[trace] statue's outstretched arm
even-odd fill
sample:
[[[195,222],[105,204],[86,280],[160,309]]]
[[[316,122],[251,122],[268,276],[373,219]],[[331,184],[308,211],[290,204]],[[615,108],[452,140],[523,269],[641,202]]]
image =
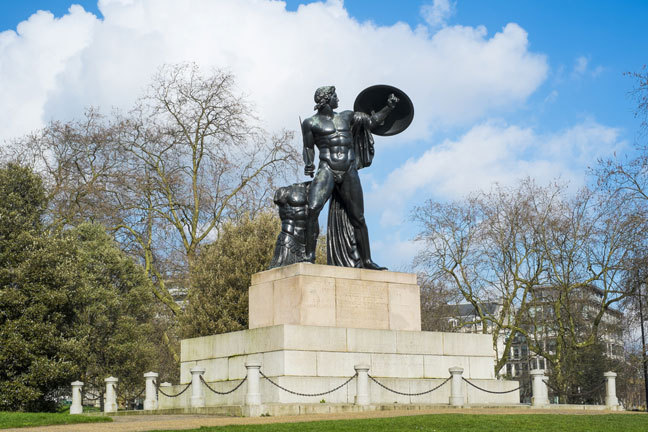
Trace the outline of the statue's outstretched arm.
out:
[[[315,159],[314,143],[314,139],[309,119],[305,119],[302,124],[303,148],[303,159],[305,164],[304,173],[309,176],[313,177],[315,170],[314,157]]]
[[[387,100],[387,105],[379,111],[371,114],[369,124],[369,129],[372,130],[377,127],[381,125],[387,117],[395,107],[399,100],[394,94],[390,94]]]

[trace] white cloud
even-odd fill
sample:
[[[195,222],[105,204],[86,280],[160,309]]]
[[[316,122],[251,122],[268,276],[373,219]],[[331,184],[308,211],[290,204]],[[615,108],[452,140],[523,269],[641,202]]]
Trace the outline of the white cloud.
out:
[[[432,4],[424,4],[420,10],[421,15],[426,22],[431,27],[436,27],[445,25],[447,19],[455,13],[456,3],[449,0],[433,0]]]
[[[411,159],[390,173],[383,184],[375,186],[368,195],[368,206],[382,211],[381,222],[382,226],[397,226],[403,223],[406,213],[413,206],[428,198],[443,199],[460,199],[470,192],[480,189],[488,189],[495,182],[505,185],[510,185],[522,178],[529,176],[544,184],[558,177],[575,187],[581,186],[584,180],[583,173],[601,157],[607,156],[620,149],[626,144],[619,141],[619,131],[599,124],[593,121],[587,121],[557,133],[541,134],[532,129],[490,121],[475,126],[457,140],[448,139],[423,153],[420,157]]]
[[[315,88],[328,83],[338,86],[342,108],[350,108],[357,93],[371,84],[388,83],[403,89],[412,97],[416,111],[415,122],[398,140],[424,138],[440,127],[468,125],[487,114],[516,109],[546,79],[548,66],[545,56],[529,51],[526,31],[516,24],[509,24],[490,37],[484,27],[448,26],[432,34],[425,28],[414,29],[402,23],[382,27],[369,22],[361,23],[349,16],[340,0],[302,5],[294,12],[286,11],[284,2],[264,0],[194,0],[190,2],[171,0],[101,0],[98,5],[104,17],[101,21],[76,5],[60,20],[42,11],[20,24],[17,31],[0,32],[0,140],[26,133],[52,119],[67,119],[80,114],[86,106],[127,108],[140,93],[159,64],[171,62],[195,61],[204,67],[224,67],[236,74],[242,92],[247,93],[268,129],[297,128],[297,116],[312,113],[312,95]]]
[[[554,89],[545,97],[544,102],[546,104],[550,104],[554,102],[558,99],[559,93],[558,91]]]
[[[578,56],[575,61],[573,73],[576,75],[581,76],[586,72],[588,66],[589,60],[584,56]]]
[[[593,68],[591,66],[590,59],[585,56],[580,56],[575,59],[573,68],[572,73],[572,77],[577,79],[586,76],[590,76],[594,78],[598,77],[604,70],[603,66],[599,65]]]
[[[45,107],[53,91],[59,87],[58,76],[66,72],[80,51],[90,43],[96,23],[96,16],[86,12],[79,6],[72,6],[64,17],[57,19],[49,12],[40,11],[34,14],[26,21],[21,22],[15,31],[0,32],[0,104],[0,139],[23,134],[42,125]]]
[[[415,256],[423,249],[424,245],[420,242],[416,242],[411,239],[407,239],[413,235],[399,232],[387,234],[383,239],[372,241],[372,255],[376,258],[376,262],[381,263],[389,263],[389,270],[403,272],[412,272],[412,263]]]

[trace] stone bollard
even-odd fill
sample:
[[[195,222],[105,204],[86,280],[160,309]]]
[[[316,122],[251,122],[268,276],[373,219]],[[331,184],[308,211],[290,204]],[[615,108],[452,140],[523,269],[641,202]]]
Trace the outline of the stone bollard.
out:
[[[368,371],[370,366],[366,364],[360,364],[354,366],[357,374],[357,386],[356,391],[355,404],[361,406],[366,406],[370,404],[369,384],[368,375]]]
[[[460,367],[450,367],[449,371],[451,375],[451,394],[449,402],[451,406],[464,406],[464,398],[462,390],[462,376],[464,369]]]
[[[149,372],[144,374],[145,382],[145,391],[144,410],[156,410],[158,406],[157,394],[155,384],[155,380],[158,376],[158,373],[153,372]]]
[[[616,395],[616,382],[615,382],[617,374],[613,372],[609,371],[604,373],[604,377],[606,378],[606,395],[605,399],[606,407],[610,409],[616,410],[619,405],[618,399]]]
[[[106,387],[105,399],[104,408],[104,413],[108,413],[117,412],[118,408],[117,404],[116,387],[119,378],[111,377],[105,379]]]
[[[540,407],[544,406],[549,405],[547,386],[544,382],[546,378],[545,375],[545,371],[542,369],[534,369],[529,372],[532,378],[532,392],[531,405],[534,407]]]
[[[202,382],[200,378],[205,372],[205,368],[201,367],[195,367],[190,370],[191,375],[192,373],[192,378],[191,385],[192,389],[191,404],[190,403],[191,408],[199,408],[205,406],[205,401]]]
[[[261,404],[260,385],[260,371],[261,363],[257,361],[252,361],[244,363],[247,370],[247,383],[246,405],[256,406]]]
[[[82,388],[84,383],[80,381],[76,381],[71,383],[72,389],[72,403],[70,407],[70,414],[83,414],[82,399]]]

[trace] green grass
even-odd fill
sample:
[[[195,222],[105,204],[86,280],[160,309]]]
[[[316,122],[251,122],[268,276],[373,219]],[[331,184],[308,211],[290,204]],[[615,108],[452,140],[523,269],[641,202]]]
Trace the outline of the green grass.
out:
[[[324,421],[304,423],[283,423],[259,425],[243,425],[216,427],[204,427],[199,429],[185,430],[184,432],[327,432],[407,432],[413,431],[438,432],[528,432],[644,432],[648,431],[648,415],[552,415],[548,414],[532,415],[483,415],[442,414],[436,415],[337,421]]]
[[[84,423],[109,422],[113,420],[108,417],[76,415],[70,415],[67,413],[32,413],[10,412],[0,412],[0,429],[34,426],[41,426],[67,424]]]

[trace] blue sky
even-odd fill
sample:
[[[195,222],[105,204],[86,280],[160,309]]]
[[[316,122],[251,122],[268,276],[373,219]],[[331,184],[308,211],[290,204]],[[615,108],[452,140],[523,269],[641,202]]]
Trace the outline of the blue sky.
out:
[[[638,136],[638,121],[633,117],[634,103],[627,95],[635,83],[622,73],[636,71],[648,62],[648,1],[458,1],[439,0],[409,1],[330,0],[326,3],[290,0],[285,4],[261,0],[186,1],[158,0],[46,1],[1,1],[0,10],[0,141],[26,133],[53,119],[69,119],[81,113],[85,105],[127,108],[159,63],[185,61],[226,68],[238,75],[240,88],[250,97],[267,129],[294,128],[297,117],[311,114],[313,88],[328,83],[338,86],[342,108],[351,107],[356,94],[371,83],[390,83],[407,91],[417,108],[412,128],[397,137],[377,139],[375,165],[362,172],[368,220],[376,262],[405,270],[417,248],[411,241],[417,229],[406,220],[411,208],[429,198],[443,200],[458,198],[478,188],[488,188],[494,181],[511,185],[521,176],[530,175],[542,183],[557,177],[577,187],[586,182],[585,171],[601,157],[630,152]],[[34,15],[39,8],[54,13]],[[84,7],[70,9],[72,3]]]

